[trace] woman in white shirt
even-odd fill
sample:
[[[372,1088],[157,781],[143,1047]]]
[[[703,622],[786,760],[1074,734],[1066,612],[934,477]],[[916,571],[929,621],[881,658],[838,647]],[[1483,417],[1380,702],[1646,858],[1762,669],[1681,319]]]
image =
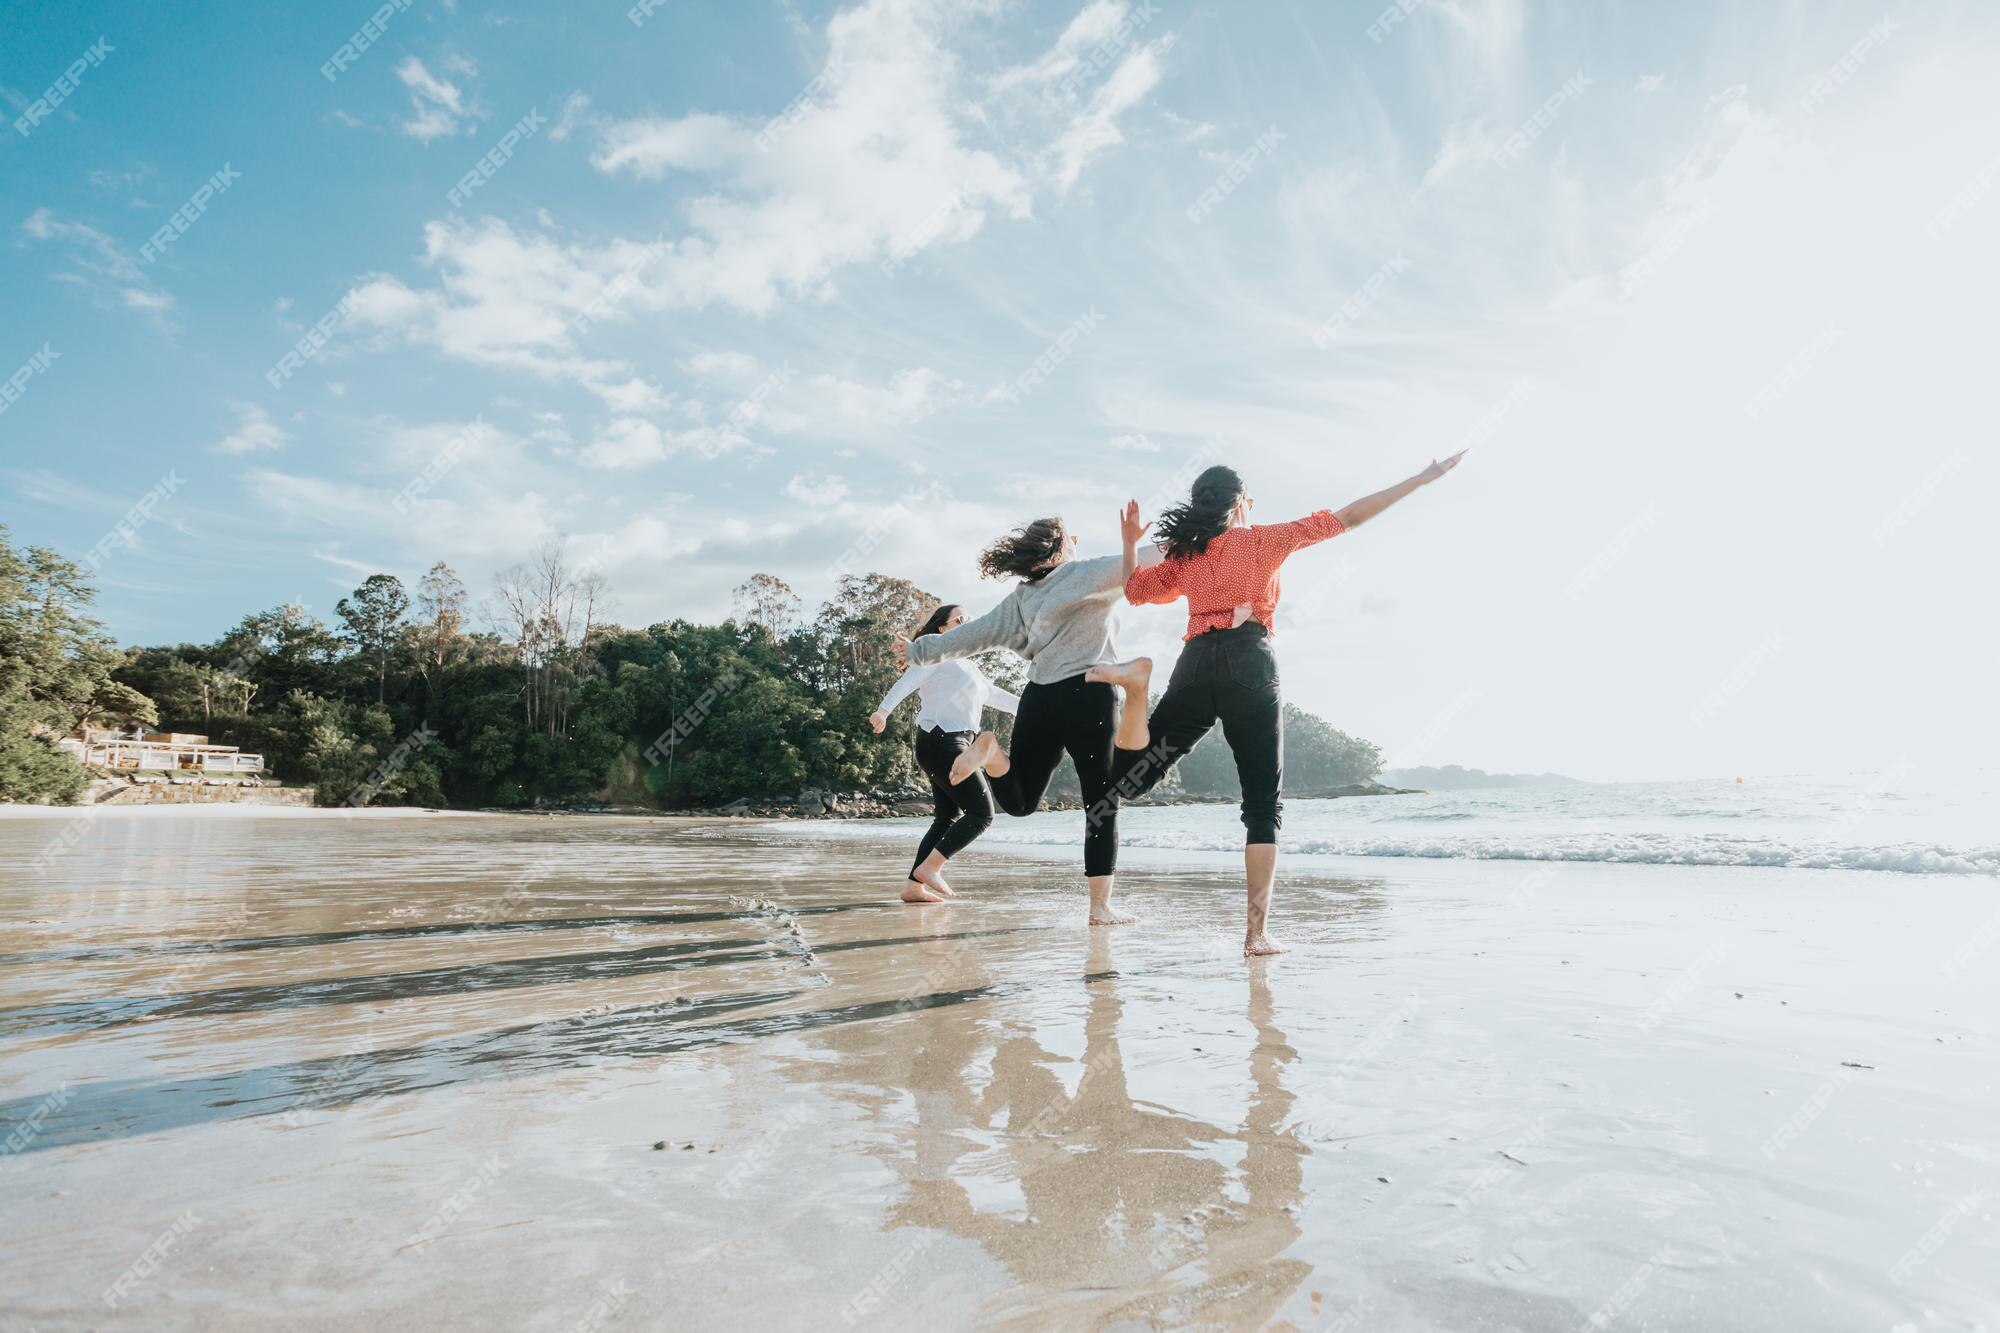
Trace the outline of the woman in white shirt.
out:
[[[976,770],[969,778],[955,784],[949,779],[952,765],[980,734],[983,708],[1014,714],[1019,703],[1018,696],[991,683],[971,661],[954,658],[931,665],[912,664],[893,685],[869,720],[877,735],[885,729],[888,716],[912,691],[920,695],[914,757],[929,779],[935,802],[935,816],[922,841],[900,899],[907,903],[937,903],[953,895],[941,872],[945,862],[981,835],[993,821],[993,802],[984,773]],[[912,637],[919,638],[953,629],[963,621],[963,608],[955,604],[942,604]]]

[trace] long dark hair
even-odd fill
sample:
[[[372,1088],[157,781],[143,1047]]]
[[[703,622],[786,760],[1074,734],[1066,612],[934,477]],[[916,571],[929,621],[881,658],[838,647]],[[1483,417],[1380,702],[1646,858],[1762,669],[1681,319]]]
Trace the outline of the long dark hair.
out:
[[[942,603],[911,636],[912,639],[942,632],[944,626],[954,613],[962,609],[959,604]]]
[[[979,555],[978,566],[982,578],[1017,577],[1032,581],[1038,579],[1062,562],[1067,532],[1060,516],[1035,520],[996,542]]]
[[[1182,558],[1203,553],[1211,539],[1228,529],[1231,514],[1245,493],[1239,476],[1231,467],[1216,465],[1205,469],[1193,482],[1188,504],[1168,508],[1160,514],[1156,527],[1156,538],[1167,558]]]

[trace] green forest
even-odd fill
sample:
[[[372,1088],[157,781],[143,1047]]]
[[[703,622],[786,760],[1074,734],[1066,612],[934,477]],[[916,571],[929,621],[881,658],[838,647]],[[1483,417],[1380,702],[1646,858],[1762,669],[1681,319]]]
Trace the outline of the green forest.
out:
[[[891,637],[920,623],[938,600],[908,581],[879,573],[842,577],[834,597],[811,613],[780,579],[758,573],[735,590],[732,616],[717,626],[674,620],[629,630],[606,619],[608,587],[600,570],[571,562],[554,542],[498,576],[476,600],[449,566],[438,562],[410,589],[391,574],[371,574],[323,619],[294,604],[251,613],[215,642],[121,648],[89,613],[95,591],[82,568],[47,548],[17,548],[0,525],[0,801],[72,803],[84,795],[92,775],[52,743],[81,725],[147,724],[257,751],[284,783],[315,785],[319,803],[517,808],[585,800],[673,809],[717,806],[739,798],[779,800],[806,789],[841,793],[894,791],[922,784],[911,755],[914,707],[902,707],[883,736],[873,735],[866,720],[898,673]],[[1298,792],[1369,780],[1381,767],[1378,749],[1288,705],[1287,787]],[[1165,787],[1225,798],[1237,792],[1233,760],[1216,734],[1181,763]],[[1024,665],[1008,653],[981,659],[990,676],[1018,690]],[[1076,791],[1066,760],[1055,792]]]

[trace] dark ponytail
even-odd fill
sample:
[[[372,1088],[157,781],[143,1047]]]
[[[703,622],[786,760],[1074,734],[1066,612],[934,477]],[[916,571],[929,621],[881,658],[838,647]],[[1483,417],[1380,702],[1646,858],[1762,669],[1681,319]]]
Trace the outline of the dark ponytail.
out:
[[[1188,504],[1168,508],[1161,513],[1156,525],[1156,539],[1168,559],[1183,558],[1203,553],[1212,539],[1228,529],[1231,515],[1244,495],[1241,479],[1232,468],[1217,464],[1203,471],[1193,482]]]
[[[942,632],[944,626],[951,616],[962,609],[959,604],[942,603],[910,637],[914,639]]]
[[[1067,534],[1061,517],[1037,519],[1002,538],[980,554],[978,561],[979,572],[983,578],[1017,577],[1030,581],[1038,580],[1064,560]]]

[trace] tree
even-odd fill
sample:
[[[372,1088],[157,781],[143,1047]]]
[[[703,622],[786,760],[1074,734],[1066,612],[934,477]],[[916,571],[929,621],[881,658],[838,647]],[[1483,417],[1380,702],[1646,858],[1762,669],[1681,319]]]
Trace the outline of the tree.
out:
[[[378,704],[385,702],[387,665],[391,649],[397,641],[403,616],[409,607],[409,599],[398,579],[389,574],[373,574],[368,577],[350,598],[343,598],[336,604],[336,612],[346,624],[349,638],[365,654],[372,658],[376,667]]]
[[[447,563],[439,561],[419,581],[416,603],[417,618],[409,631],[418,668],[425,681],[427,715],[435,700],[435,692],[446,668],[461,645],[467,595],[463,583]]]
[[[606,579],[593,569],[571,567],[559,539],[550,538],[529,564],[515,566],[496,575],[496,590],[501,602],[507,631],[512,635],[521,670],[524,717],[529,728],[551,737],[568,735],[573,688],[589,666],[588,650],[598,625],[595,617],[606,591]]]
[[[786,583],[772,575],[757,572],[735,589],[733,601],[734,617],[741,623],[760,628],[774,644],[785,638],[798,623],[802,606],[801,601]]]
[[[0,801],[76,800],[88,784],[89,772],[52,744],[93,717],[123,712],[150,722],[154,717],[150,700],[112,679],[112,670],[123,661],[99,623],[84,613],[95,594],[83,569],[46,548],[14,549],[5,526],[0,524]]]

